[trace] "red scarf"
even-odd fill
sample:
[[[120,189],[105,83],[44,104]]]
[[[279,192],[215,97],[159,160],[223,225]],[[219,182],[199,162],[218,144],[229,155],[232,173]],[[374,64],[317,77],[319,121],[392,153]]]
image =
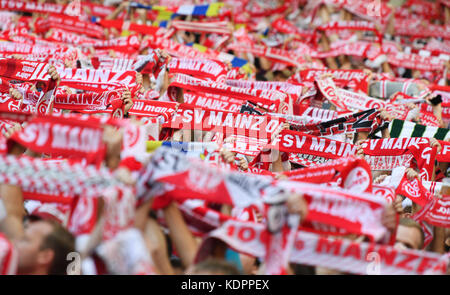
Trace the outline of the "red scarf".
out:
[[[285,152],[305,154],[333,159],[344,157],[348,155],[354,155],[356,152],[356,147],[352,144],[306,134],[305,133],[288,130],[283,130],[280,135],[270,144],[270,148],[277,149]]]
[[[306,62],[302,54],[297,53],[293,51],[287,51],[282,49],[278,49],[273,47],[267,47],[263,45],[259,45],[244,43],[244,44],[236,42],[228,45],[227,49],[239,52],[251,53],[257,56],[264,57],[275,62],[277,62],[293,66],[299,67]]]
[[[178,59],[174,58],[168,65],[171,74],[182,74],[191,75],[203,79],[209,79],[216,82],[220,83],[224,83],[226,78],[227,70],[225,64],[217,61],[210,60],[188,59]]]
[[[81,195],[92,198],[101,195],[106,188],[111,187],[115,187],[117,183],[110,171],[104,168],[99,169],[91,165],[87,166],[80,163],[63,160],[47,160],[25,156],[20,157],[0,155],[0,160],[1,164],[0,175],[3,183],[21,186],[25,199],[37,200],[43,202],[47,202],[67,204],[71,203],[73,199],[77,195]]]
[[[169,30],[155,26],[144,25],[135,23],[130,23],[129,21],[125,21],[121,19],[108,20],[103,18],[98,22],[102,27],[107,28],[114,28],[120,31],[126,30],[135,32],[141,34],[146,35],[165,36],[170,37],[174,32],[174,30],[167,31]]]
[[[301,95],[303,89],[302,85],[291,84],[287,82],[262,81],[237,80],[227,80],[225,84],[235,87],[247,88],[263,90],[270,90],[279,91],[287,94],[291,96],[295,102]]]
[[[300,82],[313,82],[323,74],[327,73],[333,75],[333,79],[337,86],[342,87],[348,86],[353,88],[356,90],[361,90],[367,94],[367,86],[368,88],[367,80],[368,76],[361,70],[344,70],[322,69],[308,69],[301,71],[297,74],[290,78],[295,81]]]
[[[445,274],[447,270],[448,257],[431,252],[412,250],[397,250],[392,246],[363,242],[357,243],[347,239],[334,239],[330,237],[300,231],[296,236],[289,261],[295,263],[323,267],[356,274],[367,274],[367,269],[372,260],[370,255],[371,251],[377,253],[381,256],[380,262],[380,274],[388,275],[397,274]],[[267,232],[264,225],[250,222],[236,221],[229,221],[220,228],[210,233],[209,237],[221,240],[237,251],[255,257],[263,257],[267,255],[264,242],[267,236]],[[200,247],[195,261],[201,261],[209,255],[208,249],[210,241],[206,238]]]
[[[208,21],[204,22],[194,21],[189,21],[174,20],[172,23],[172,27],[178,30],[184,31],[188,31],[198,33],[209,33],[224,34],[229,35],[232,33],[228,27],[227,28],[228,22],[226,21]]]
[[[93,23],[79,20],[77,17],[71,17],[66,15],[62,16],[55,15],[51,15],[47,18],[38,18],[35,23],[35,27],[36,33],[43,33],[47,32],[51,28],[64,30],[70,32],[81,34],[84,34],[90,37],[99,38],[99,39],[103,38],[104,34],[103,28]]]
[[[183,94],[184,102],[187,104],[196,106],[202,108],[213,110],[220,110],[230,112],[240,112],[242,104],[242,100],[232,98],[225,96],[206,94],[202,95],[198,93],[193,93],[187,92]]]
[[[70,94],[58,94],[55,96],[54,107],[55,108],[70,110],[102,110],[107,108],[107,107],[112,101],[121,99],[121,91],[108,91],[106,92],[92,93]]]
[[[424,206],[433,199],[433,195],[424,187],[420,179],[416,178],[412,180],[408,180],[406,174],[405,174],[395,192],[408,198],[412,200],[413,202],[418,204],[423,207]]]
[[[263,107],[273,111],[278,110],[280,102],[286,100],[286,95],[280,92],[276,91],[263,90],[243,88],[234,87],[227,85],[199,79],[185,75],[179,74],[172,81],[167,92],[172,101],[176,101],[176,98],[172,95],[171,87],[177,87],[196,92],[200,92],[207,93],[224,95],[238,99],[247,100],[251,101]]]
[[[434,225],[438,227],[450,227],[450,196],[443,195],[442,199],[434,198],[429,202],[418,212],[412,218],[419,221],[424,221],[430,224]]]
[[[280,190],[302,192],[308,205],[308,212],[307,221],[311,224],[307,227],[316,231],[320,231],[318,223],[327,225],[334,228],[341,228],[345,231],[369,236],[371,239],[378,240],[388,232],[381,224],[381,217],[385,204],[384,200],[375,197],[375,196],[323,187],[312,184],[297,182],[284,182],[274,183],[271,177],[259,176],[252,176],[242,173],[226,171],[189,158],[166,148],[159,148],[151,159],[151,163],[141,177],[138,187],[138,192],[143,195],[148,194],[149,188],[153,186],[155,181],[174,185],[173,189],[167,192],[173,198],[181,199],[190,198],[202,199],[217,203],[225,203],[240,207],[246,207],[252,204],[262,204],[261,195],[273,196],[275,191],[279,192]]]
[[[0,1],[0,9],[3,10],[22,11],[26,12],[39,13],[53,13],[60,14],[64,12],[65,6],[59,4],[49,3],[43,3],[35,1],[27,1],[11,0],[6,1]]]
[[[132,53],[133,52],[137,52],[140,48],[141,45],[139,39],[138,35],[132,35],[125,37],[120,37],[112,39],[106,40],[101,40],[93,42],[89,42],[85,44],[78,44],[83,46],[93,47],[96,49],[113,49],[116,51],[123,51]]]
[[[280,118],[265,116],[259,116],[237,113],[204,109],[184,104],[179,106],[171,121],[164,124],[163,127],[178,129],[183,129],[209,131],[219,132],[224,134],[226,136],[233,134],[234,135],[242,135],[264,139],[270,139],[272,134],[277,130],[284,121],[284,119]]]
[[[445,61],[436,57],[426,57],[416,54],[408,54],[401,52],[395,54],[388,54],[388,62],[393,65],[398,67],[402,67],[424,71],[442,71],[445,66]]]
[[[163,116],[165,123],[171,120],[172,116],[175,111],[177,107],[178,103],[172,102],[167,102],[151,100],[133,100],[133,106],[129,111],[129,115],[131,115],[143,118],[150,117],[154,117]],[[113,113],[115,108],[111,105],[108,109],[104,110],[97,110],[93,111],[85,110],[79,112],[90,114],[95,113]]]
[[[395,34],[418,38],[432,38],[430,37],[449,39],[450,26],[446,25],[436,25],[428,22],[424,25],[422,24],[422,20],[416,18],[412,19],[404,18],[406,19],[396,19],[395,26]]]
[[[132,90],[137,87],[136,80],[136,71],[125,71],[113,72],[108,70],[76,69],[64,68],[66,69],[57,69],[61,79],[60,85],[72,87],[78,89],[100,92],[108,90],[113,90],[119,88],[123,88],[127,87]]]
[[[315,36],[313,31],[308,31],[302,30],[297,27],[291,22],[285,19],[280,17],[271,23],[271,26],[276,30],[282,33],[287,34],[295,35],[298,37],[307,39],[311,39]]]
[[[54,93],[57,87],[56,82],[49,76],[48,72],[49,65],[45,63],[23,61],[12,59],[0,59],[0,65],[1,69],[0,74],[3,80],[15,81],[19,80],[36,82],[37,81],[43,82],[45,86],[40,93],[31,93],[32,98],[31,101],[36,100],[35,112],[41,114],[49,114],[50,106],[53,102],[54,98]],[[29,100],[28,96],[24,95],[24,100]]]
[[[195,58],[202,59],[215,58],[205,53],[201,52],[190,46],[185,45],[163,37],[153,36],[152,34],[148,40],[149,45],[153,48],[160,48],[165,50],[172,56],[182,58]]]
[[[329,77],[324,79],[322,78],[316,78],[316,82],[318,89],[326,99],[327,99],[334,105],[338,108],[338,111],[349,111],[349,110],[346,105],[342,100],[339,95],[336,85],[334,83],[332,78]]]
[[[83,118],[72,116],[53,117],[47,116],[39,116],[30,120],[24,129],[13,134],[10,139],[36,152],[51,154],[54,156],[60,155],[66,157],[85,158],[90,162],[101,162],[105,154],[105,146],[102,139],[103,134],[103,130],[100,125],[99,119],[93,118]]]
[[[91,59],[91,64],[94,69],[103,70],[109,70],[114,72],[127,71],[137,71],[143,74],[152,74],[157,78],[165,63],[160,62],[158,54],[156,51],[152,50],[146,55],[140,55],[136,58],[114,58],[103,56],[96,56]],[[86,64],[88,65],[82,67],[90,68],[90,64]]]
[[[328,33],[328,32],[338,30],[348,30],[371,31],[375,33],[377,35],[378,39],[378,43],[382,43],[382,39],[383,37],[381,33],[379,32],[374,23],[366,21],[335,21],[316,27],[317,32],[318,31],[324,31]]]
[[[419,16],[424,17],[428,19],[435,19],[440,18],[440,10],[439,3],[440,0],[433,3],[427,1],[421,0],[408,0],[404,5],[404,7],[397,7],[395,14],[396,18],[413,18]]]
[[[46,40],[72,44],[76,45],[83,44],[87,45],[88,44],[92,44],[97,41],[95,39],[81,36],[75,33],[68,32],[64,30],[55,29],[54,28],[52,32],[46,39]]]
[[[341,187],[350,191],[365,192],[371,192],[372,188],[372,183],[371,168],[366,161],[352,156],[350,157],[340,158],[326,163],[309,168],[304,168],[282,173],[283,175],[287,176],[289,180],[293,180],[312,183],[336,183]]]
[[[46,82],[50,80],[50,77],[47,72],[49,67],[48,64],[36,62],[32,62],[24,60],[10,59],[0,59],[0,76],[7,80],[36,81],[44,81]]]

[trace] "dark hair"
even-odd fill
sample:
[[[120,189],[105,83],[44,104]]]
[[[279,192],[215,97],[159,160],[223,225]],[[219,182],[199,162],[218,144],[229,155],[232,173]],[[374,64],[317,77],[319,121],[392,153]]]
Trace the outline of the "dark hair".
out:
[[[51,225],[53,229],[51,233],[46,236],[43,241],[41,246],[41,250],[48,249],[53,250],[54,254],[54,258],[51,264],[49,271],[49,275],[67,275],[67,255],[71,252],[75,252],[75,239],[73,235],[65,228],[59,223],[55,221],[46,219],[41,220]]]
[[[239,270],[234,265],[230,263],[225,260],[214,259],[210,258],[199,263],[194,266],[192,273],[201,273],[206,272],[215,274],[232,275],[239,275],[241,274]]]
[[[315,268],[316,267],[303,264],[292,264],[292,267],[295,275],[315,275],[316,273]]]
[[[170,259],[170,263],[173,268],[179,268],[183,270],[184,271],[185,269],[181,261],[181,259],[175,256],[171,256]]]
[[[421,242],[419,248],[420,249],[422,249],[424,245],[425,235],[423,230],[420,224],[410,218],[400,218],[399,223],[399,225],[405,226],[406,227],[415,228],[419,230],[421,235]]]

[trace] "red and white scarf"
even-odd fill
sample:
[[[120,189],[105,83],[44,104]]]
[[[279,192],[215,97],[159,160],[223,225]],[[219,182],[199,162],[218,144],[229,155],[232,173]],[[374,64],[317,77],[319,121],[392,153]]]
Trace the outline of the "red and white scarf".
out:
[[[70,203],[75,195],[81,195],[91,197],[96,197],[102,194],[105,188],[119,184],[113,177],[110,171],[104,168],[99,169],[91,165],[87,166],[80,163],[72,163],[65,160],[49,161],[41,159],[24,156],[19,157],[0,155],[0,176],[2,183],[6,183],[20,186],[24,192],[24,198],[36,200],[44,202]]]
[[[82,46],[93,47],[97,49],[113,49],[117,51],[135,52],[140,49],[140,43],[138,35],[132,35],[125,37],[120,37],[107,40],[102,40],[91,42],[90,41],[84,44],[82,43],[78,45]]]
[[[226,66],[223,63],[211,60],[187,59],[180,59],[172,58],[168,66],[170,73],[191,75],[203,79],[209,79],[216,82],[224,84],[227,72]]]
[[[176,109],[179,103],[171,102],[166,102],[154,100],[133,100],[133,105],[127,114],[143,118],[155,118],[161,116],[166,123],[171,120],[172,116]],[[111,106],[104,110],[84,110],[79,112],[90,114],[95,113],[113,113],[115,107]]]
[[[154,36],[150,36],[148,40],[150,46],[154,48],[160,48],[165,50],[172,56],[182,58],[191,58],[208,59],[213,57],[194,48],[163,37]]]
[[[349,110],[346,105],[342,100],[339,95],[337,88],[332,78],[328,77],[326,78],[317,78],[315,79],[318,88],[325,98],[327,99],[334,105],[338,108],[338,111],[349,111]]]
[[[79,20],[77,17],[71,17],[66,15],[62,16],[56,15],[51,15],[46,18],[38,18],[35,23],[35,29],[36,33],[40,33],[47,32],[49,29],[54,28],[80,34],[84,34],[91,37],[98,38],[103,38],[104,33],[103,28],[93,23]]]
[[[332,21],[332,22],[316,27],[317,32],[318,31],[324,31],[328,33],[329,32],[343,30],[350,30],[355,31],[353,30],[366,31],[371,31],[375,33],[377,35],[379,44],[380,43],[382,43],[382,36],[380,32],[378,30],[375,25],[375,23],[366,21]]]
[[[224,84],[207,81],[181,74],[175,76],[167,92],[172,101],[176,101],[175,94],[172,94],[171,87],[177,87],[196,92],[199,92],[223,95],[239,99],[252,101],[260,106],[273,111],[277,111],[280,103],[286,99],[287,95],[277,91],[262,90],[234,87]]]
[[[420,179],[416,178],[412,180],[408,180],[406,173],[400,182],[400,183],[395,192],[399,194],[409,198],[409,199],[423,207],[424,206],[433,199],[433,195],[424,187]]]
[[[244,44],[236,42],[228,45],[227,49],[239,52],[251,53],[257,56],[264,57],[270,60],[281,63],[293,66],[299,67],[306,62],[302,54],[292,51],[288,51],[281,49],[271,47],[267,47],[263,45],[259,45],[244,43]]]
[[[229,35],[232,33],[228,26],[228,21],[208,21],[204,22],[194,21],[188,21],[174,20],[171,24],[173,28],[183,31],[189,31],[197,33],[212,33]]]
[[[404,105],[400,104],[388,103],[382,100],[370,97],[362,93],[358,93],[342,89],[338,89],[339,98],[349,109],[364,110],[370,109],[372,108],[379,109],[383,108],[387,111],[394,117],[399,119],[404,120],[408,117],[409,111],[408,107]]]
[[[56,29],[52,29],[51,34],[45,40],[54,41],[76,45],[81,44],[92,44],[97,41],[95,39],[81,36],[75,33],[65,31],[65,30]]]
[[[197,93],[187,92],[183,94],[184,103],[202,108],[213,110],[221,110],[229,112],[239,112],[241,109],[242,104],[243,106],[243,101],[238,99],[227,97],[228,96],[214,95],[205,93],[204,95]]]
[[[380,257],[380,274],[388,275],[411,274],[445,274],[447,270],[448,257],[436,253],[413,250],[397,250],[393,246],[376,244],[364,242],[357,243],[346,239],[338,239],[305,232],[298,232],[296,237],[290,258],[290,262],[324,267],[354,274],[367,274],[368,267],[373,260],[371,252],[379,253]],[[209,237],[221,240],[235,250],[256,257],[263,257],[267,255],[263,241],[267,233],[264,225],[250,222],[236,221],[232,220],[226,223],[218,229],[210,233]],[[207,249],[209,243],[207,238],[199,249],[196,261],[200,261],[206,258],[208,254]]]
[[[105,154],[106,149],[102,139],[103,133],[99,120],[91,117],[79,118],[72,116],[68,117],[42,116],[38,116],[30,120],[24,129],[13,134],[10,139],[36,152],[51,154],[55,156],[61,155],[66,157],[85,158],[90,162],[101,162]]]
[[[54,107],[55,108],[70,110],[101,110],[106,109],[109,104],[114,100],[121,99],[121,91],[107,91],[98,93],[90,92],[92,93],[70,94],[58,94],[55,96]]]
[[[10,0],[6,1],[0,1],[0,9],[5,10],[20,11],[38,13],[50,13],[61,14],[64,12],[65,6],[59,4],[51,3],[43,3],[36,1],[27,1]]]
[[[13,275],[17,274],[18,262],[18,253],[11,241],[9,241],[3,233],[0,233],[0,275]]]
[[[350,232],[369,236],[371,239],[378,240],[387,234],[387,230],[381,223],[381,216],[384,209],[385,201],[374,196],[365,194],[334,189],[306,183],[282,181],[274,184],[272,177],[256,176],[235,172],[225,171],[209,165],[197,160],[188,158],[167,148],[159,148],[151,159],[151,163],[143,174],[137,191],[145,195],[155,181],[174,185],[174,189],[169,192],[171,197],[179,199],[191,198],[202,199],[217,203],[232,204],[239,207],[247,207],[251,205],[262,205],[263,200],[260,195],[273,196],[275,192],[284,191],[294,191],[298,193],[303,193],[308,205],[308,214],[307,221],[317,223],[324,224]],[[320,230],[320,227],[311,226],[311,230]]]
[[[401,67],[420,70],[423,71],[443,71],[445,65],[445,61],[436,57],[426,57],[416,54],[408,54],[401,52],[396,53],[398,54],[388,54],[388,62],[392,65],[397,67]]]
[[[367,80],[368,76],[361,70],[344,70],[322,69],[306,69],[308,70],[303,70],[294,75],[289,79],[298,82],[314,82],[316,78],[320,78],[321,75],[326,74],[331,74],[333,77],[333,79],[337,86],[342,87],[348,86],[356,90],[362,90],[363,92],[367,92],[368,83]]]
[[[428,38],[432,37],[439,38],[449,39],[448,35],[450,31],[450,26],[446,25],[436,25],[429,22],[423,25],[422,22],[423,20],[415,18],[416,19],[406,18],[402,19],[396,19],[395,26],[395,34],[418,38]]]
[[[348,155],[354,155],[356,152],[356,147],[352,144],[306,134],[305,133],[289,130],[283,130],[278,137],[274,139],[270,145],[271,148],[286,152],[294,153],[305,154],[333,159],[344,157]]]
[[[295,102],[299,96],[300,98],[303,88],[301,85],[292,84],[287,82],[262,81],[237,80],[226,80],[226,84],[236,87],[256,89],[265,90],[273,90],[282,92],[291,95]]]
[[[372,183],[371,168],[366,161],[353,156],[341,158],[309,168],[305,168],[281,173],[291,180],[313,183],[335,183],[343,188],[353,192],[371,192],[372,188]]]
[[[314,37],[314,33],[315,32],[311,31],[302,30],[297,27],[291,22],[283,18],[279,18],[277,19],[271,23],[271,26],[278,31],[282,33],[288,34],[295,35],[302,38],[308,39],[312,39]]]
[[[76,69],[66,68],[64,69],[57,69],[61,79],[60,86],[68,86],[73,88],[99,92],[121,88],[127,88],[132,89],[137,87],[136,80],[136,71],[125,71],[113,72],[109,70],[104,70],[100,69],[96,70],[92,69]]]
[[[319,51],[313,52],[312,57],[315,58],[320,58],[335,57],[343,55],[353,56],[360,57],[368,57],[367,54],[372,47],[372,43],[364,41],[350,42],[342,40],[341,41],[337,41],[331,44],[329,51]]]
[[[434,198],[429,202],[418,212],[412,218],[418,221],[424,221],[430,224],[434,225],[438,227],[443,227],[447,228],[450,227],[450,196],[444,195],[442,199]]]
[[[281,126],[285,119],[266,116],[259,116],[237,113],[204,109],[183,104],[179,106],[176,112],[174,113],[170,122],[166,122],[163,126],[169,128],[207,131],[211,131],[223,133],[225,136],[232,135],[242,135],[264,139],[270,139],[272,134]]]

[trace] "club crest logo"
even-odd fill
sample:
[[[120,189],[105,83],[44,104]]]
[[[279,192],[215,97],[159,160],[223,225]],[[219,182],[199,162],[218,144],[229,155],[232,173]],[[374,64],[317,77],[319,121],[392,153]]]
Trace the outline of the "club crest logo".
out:
[[[350,172],[344,182],[344,188],[351,190],[353,192],[363,192],[369,187],[371,180],[369,175],[367,171],[364,169],[360,167],[356,167]]]

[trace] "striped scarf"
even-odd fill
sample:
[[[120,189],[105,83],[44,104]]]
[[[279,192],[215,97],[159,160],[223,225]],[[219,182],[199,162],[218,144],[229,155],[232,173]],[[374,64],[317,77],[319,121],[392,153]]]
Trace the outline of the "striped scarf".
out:
[[[390,138],[420,137],[435,138],[441,140],[448,140],[450,137],[449,129],[423,125],[407,121],[395,119],[389,125]]]
[[[198,33],[213,33],[231,35],[231,30],[227,27],[228,21],[211,21],[207,22],[189,21],[174,20],[171,25],[178,30],[188,31]]]
[[[102,195],[103,191],[109,187],[115,187],[120,184],[106,168],[97,169],[95,166],[91,165],[86,166],[80,163],[65,161],[47,161],[42,159],[26,157],[26,156],[19,157],[0,155],[0,181],[3,183],[20,186],[24,193],[24,198],[46,202],[71,203],[71,198],[77,195],[82,195],[88,197],[94,197]]]

